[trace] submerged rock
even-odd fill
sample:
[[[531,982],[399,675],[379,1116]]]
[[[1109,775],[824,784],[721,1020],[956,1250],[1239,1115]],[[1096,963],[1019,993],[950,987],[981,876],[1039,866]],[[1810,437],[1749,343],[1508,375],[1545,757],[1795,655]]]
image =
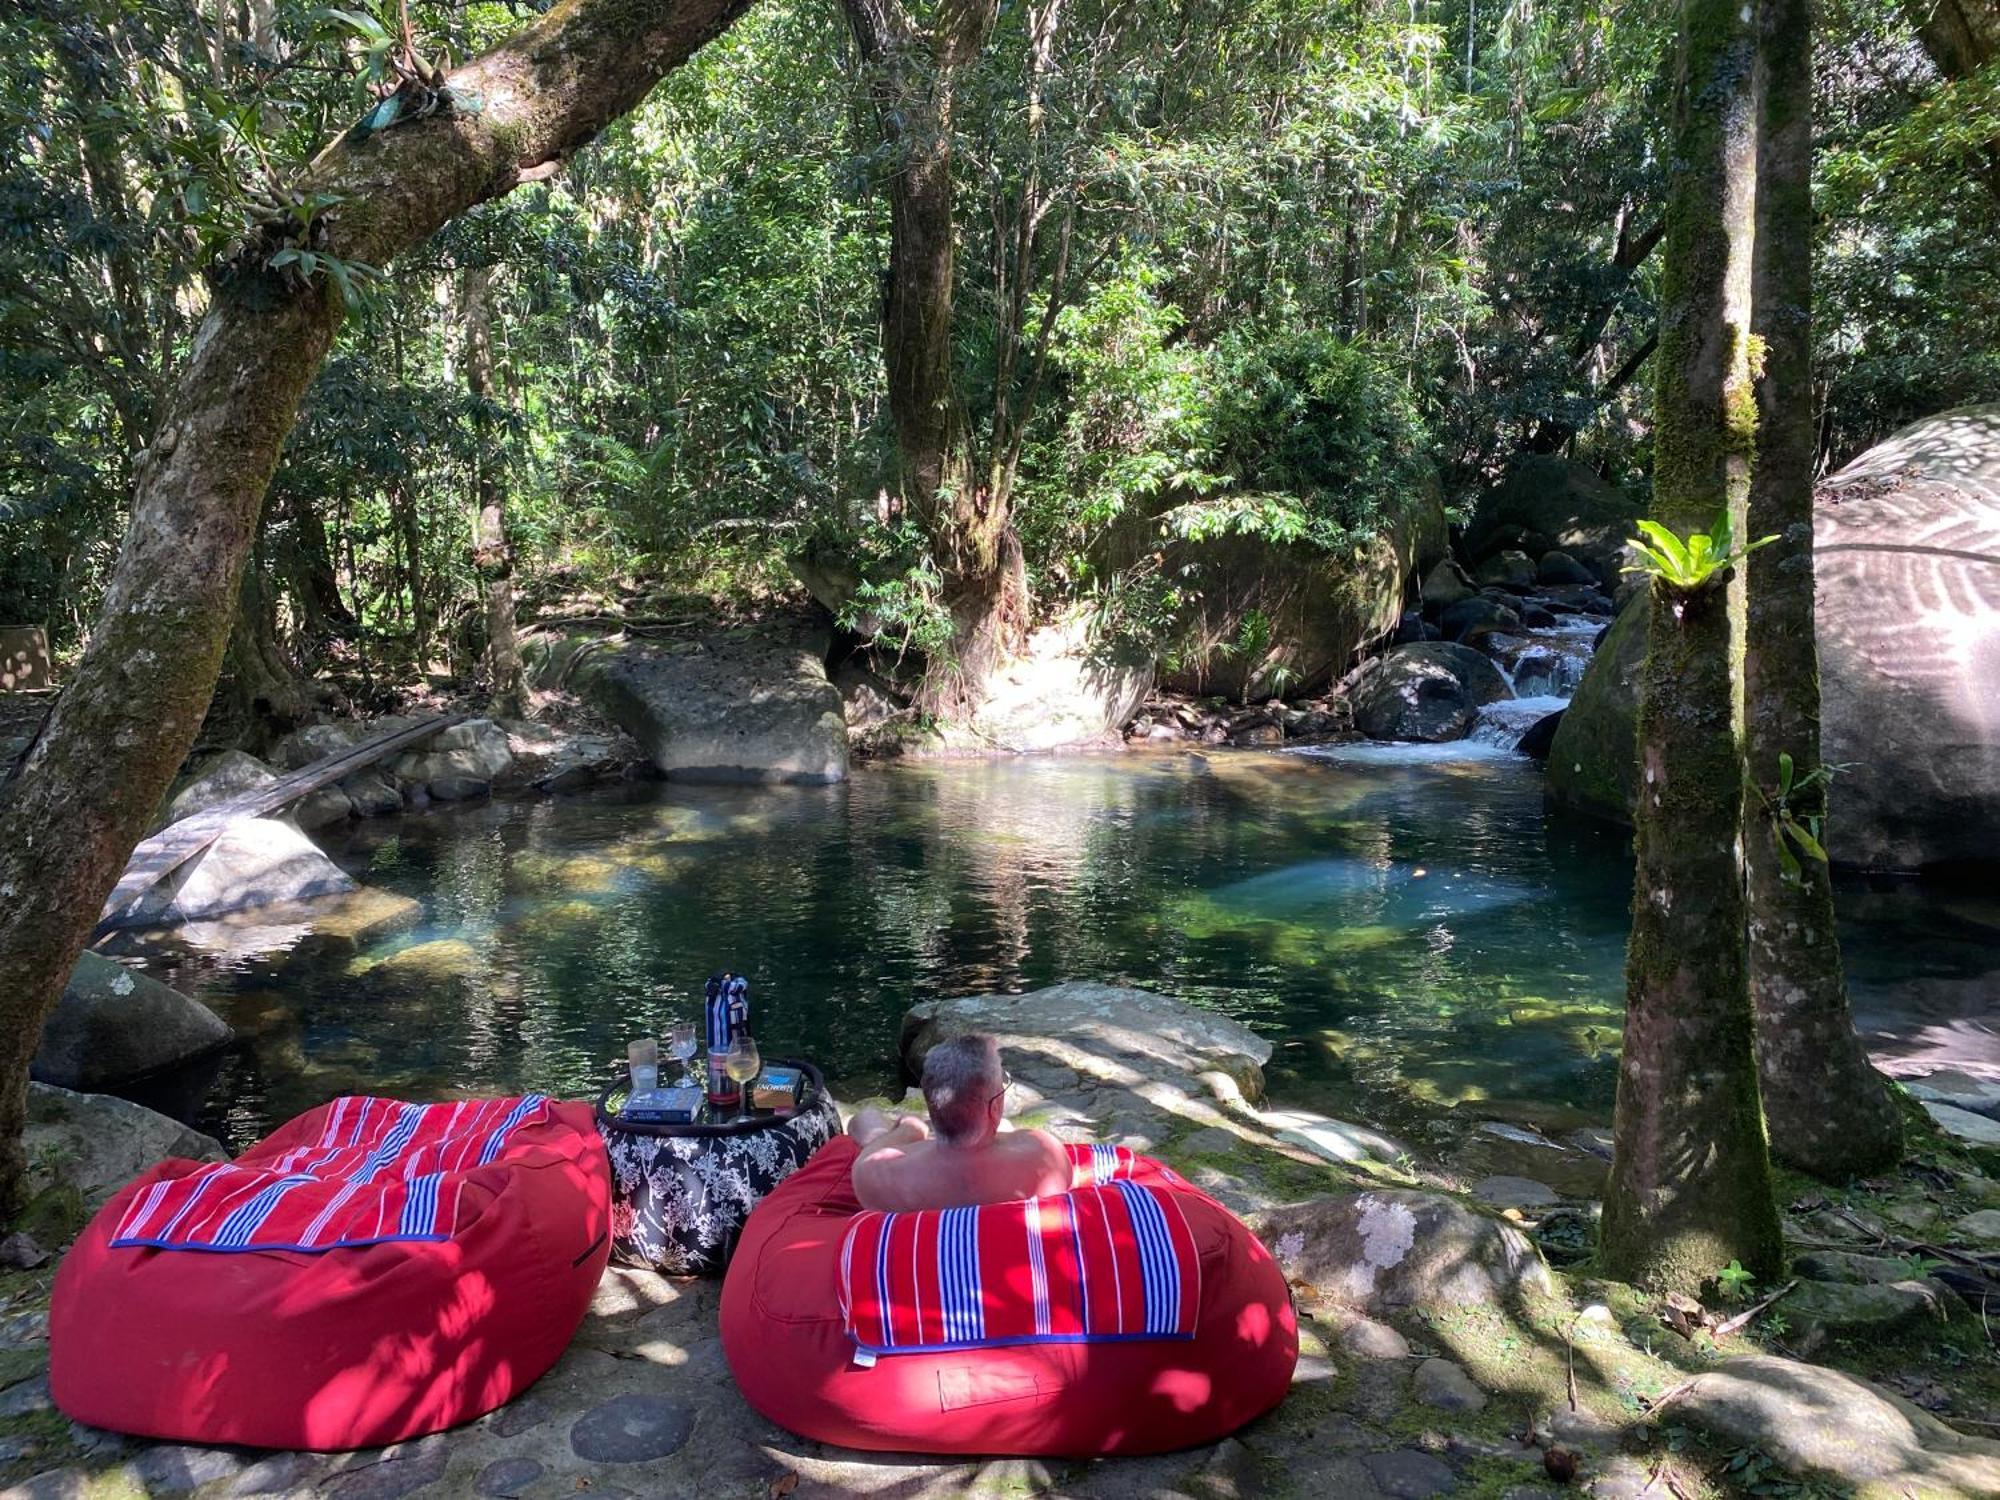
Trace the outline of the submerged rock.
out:
[[[1279,1206],[1255,1216],[1251,1226],[1277,1258],[1287,1277],[1374,1314],[1420,1305],[1506,1304],[1525,1293],[1551,1293],[1554,1281],[1532,1242],[1522,1232],[1440,1194],[1411,1190],[1376,1190]]]
[[[35,1080],[73,1090],[99,1090],[167,1068],[226,1044],[232,1035],[230,1027],[205,1005],[127,966],[88,951],[81,955],[58,1004],[45,1023],[30,1073]]]
[[[565,676],[578,693],[635,738],[661,773],[676,779],[824,783],[844,780],[848,773],[848,740],[841,699],[823,667],[829,640],[824,631],[799,622],[779,621],[734,629],[689,641],[564,642],[529,653],[539,677],[552,671]]]

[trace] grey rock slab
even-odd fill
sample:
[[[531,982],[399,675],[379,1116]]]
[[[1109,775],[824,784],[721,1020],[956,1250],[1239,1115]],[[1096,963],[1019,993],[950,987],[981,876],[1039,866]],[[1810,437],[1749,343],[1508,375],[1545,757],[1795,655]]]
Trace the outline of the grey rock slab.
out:
[[[1807,1280],[1852,1285],[1897,1282],[1908,1278],[1910,1268],[1907,1262],[1895,1258],[1832,1250],[1815,1250],[1799,1257],[1792,1263],[1795,1275]]]
[[[0,1392],[0,1421],[54,1410],[46,1373],[29,1380],[22,1381]]]
[[[577,1456],[589,1462],[640,1463],[667,1457],[685,1445],[695,1428],[694,1409],[661,1397],[628,1392],[610,1399],[581,1416],[570,1429],[570,1446]]]
[[[205,1005],[134,969],[90,951],[81,954],[57,1005],[45,1022],[30,1074],[35,1080],[73,1090],[97,1091],[188,1060],[226,1044],[232,1037],[231,1027]]]
[[[164,826],[199,813],[237,796],[264,788],[277,781],[277,774],[268,764],[239,749],[227,749],[204,762],[201,769],[174,793],[158,826]]]
[[[1949,1317],[1959,1306],[1955,1295],[1940,1283],[1926,1279],[1883,1283],[1853,1284],[1803,1281],[1785,1300],[1782,1307],[1800,1345],[1811,1348],[1829,1338],[1879,1336]]]
[[[278,1452],[258,1459],[239,1474],[227,1493],[233,1497],[255,1497],[286,1496],[310,1490],[319,1474],[327,1465],[327,1460],[317,1455],[301,1452]]]
[[[228,825],[210,845],[142,894],[117,920],[119,926],[167,925],[204,920],[277,902],[305,900],[355,889],[355,883],[294,825],[276,818],[242,818]]]
[[[81,1468],[70,1467],[41,1473],[0,1492],[0,1500],[88,1500],[96,1485],[96,1476]]]
[[[1974,1145],[2000,1147],[2000,1121],[1954,1105],[1925,1101],[1924,1108],[1941,1129],[1960,1140]]]
[[[227,1449],[189,1445],[163,1444],[143,1449],[121,1466],[124,1473],[136,1482],[150,1495],[182,1494],[237,1476],[245,1469],[246,1460],[237,1453]]]
[[[1251,1225],[1291,1280],[1312,1286],[1368,1312],[1383,1312],[1424,1304],[1464,1305],[1508,1302],[1521,1293],[1551,1291],[1554,1281],[1532,1242],[1518,1230],[1442,1195],[1412,1190],[1373,1190],[1279,1206],[1253,1216]]]
[[[1432,1358],[1423,1361],[1417,1366],[1412,1379],[1412,1391],[1424,1404],[1440,1410],[1457,1413],[1473,1413],[1482,1410],[1487,1403],[1487,1397],[1460,1366],[1448,1360]]]
[[[342,1500],[398,1500],[442,1479],[449,1463],[449,1449],[444,1441],[426,1439],[408,1449],[388,1450],[388,1455],[347,1468],[325,1480],[324,1493]]]
[[[0,1318],[0,1349],[23,1347],[29,1344],[47,1341],[49,1321],[47,1311],[37,1310]]]
[[[1889,1493],[2000,1494],[2000,1443],[1966,1437],[1919,1408],[1853,1376],[1819,1366],[1767,1356],[1748,1356],[1729,1360],[1701,1376],[1677,1406],[1678,1418],[1731,1445],[1760,1448],[1792,1473],[1822,1475],[1848,1486],[1879,1486]]]
[[[1277,1139],[1338,1163],[1356,1163],[1367,1159],[1391,1164],[1408,1155],[1408,1148],[1391,1137],[1368,1127],[1300,1110],[1266,1110],[1257,1117],[1257,1125],[1275,1133]]]
[[[500,1500],[514,1500],[544,1475],[546,1467],[538,1460],[527,1455],[497,1460],[485,1466],[474,1480],[474,1487],[478,1494]]]
[[[1402,1449],[1366,1455],[1360,1460],[1378,1489],[1395,1500],[1427,1500],[1452,1488],[1457,1478],[1451,1467],[1433,1455],[1414,1449]]]
[[[1989,1242],[2000,1241],[2000,1209],[1984,1209],[1961,1217],[1952,1226],[1954,1235],[1960,1238]]]

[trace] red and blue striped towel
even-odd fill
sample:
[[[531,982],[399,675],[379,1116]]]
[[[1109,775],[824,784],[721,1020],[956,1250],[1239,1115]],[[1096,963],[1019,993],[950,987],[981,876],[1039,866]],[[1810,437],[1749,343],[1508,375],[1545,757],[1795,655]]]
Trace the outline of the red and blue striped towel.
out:
[[[1192,1338],[1199,1316],[1201,1262],[1178,1199],[1188,1189],[1172,1173],[1118,1148],[1072,1148],[1072,1159],[1086,1184],[1065,1195],[973,1207],[904,1213],[866,1212],[857,1216],[845,1237],[838,1264],[839,1294],[846,1330],[863,1353],[877,1356],[1033,1343]]]
[[[341,1097],[322,1107],[323,1125],[306,1143],[277,1154],[253,1151],[237,1162],[214,1164],[156,1184],[132,1202],[111,1241],[113,1246],[218,1252],[285,1250],[311,1252],[400,1240],[447,1241],[454,1233],[465,1174],[501,1159],[514,1132],[550,1117],[545,1096],[531,1096],[422,1105],[371,1097]]]

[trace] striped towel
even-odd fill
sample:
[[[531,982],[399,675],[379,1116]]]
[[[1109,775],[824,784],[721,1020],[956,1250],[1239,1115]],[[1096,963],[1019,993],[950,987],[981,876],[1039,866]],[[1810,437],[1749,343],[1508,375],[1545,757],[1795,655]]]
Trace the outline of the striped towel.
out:
[[[281,1155],[255,1149],[236,1162],[207,1165],[183,1177],[163,1179],[133,1201],[110,1242],[113,1246],[224,1252],[283,1250],[311,1252],[401,1240],[439,1241],[451,1238],[457,1222],[460,1192],[467,1172],[501,1160],[515,1131],[551,1117],[547,1098],[533,1096],[422,1105],[372,1097],[344,1096],[321,1108],[322,1127]]]
[[[1128,1151],[1122,1164],[1107,1156],[1098,1162],[1126,1174],[1055,1197],[962,1208],[903,1213],[863,1212],[850,1225],[838,1260],[839,1296],[846,1329],[862,1352],[876,1356],[1033,1343],[1192,1338],[1200,1305],[1200,1258],[1179,1201],[1186,1189],[1166,1170],[1145,1162],[1147,1181],[1132,1180],[1136,1165]]]

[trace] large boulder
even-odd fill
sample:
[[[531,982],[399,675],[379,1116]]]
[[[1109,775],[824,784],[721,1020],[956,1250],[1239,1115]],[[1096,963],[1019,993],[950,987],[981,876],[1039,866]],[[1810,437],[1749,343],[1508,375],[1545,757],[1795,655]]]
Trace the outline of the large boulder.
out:
[[[1512,696],[1506,679],[1491,660],[1467,646],[1442,641],[1413,643],[1395,648],[1366,668],[1350,691],[1354,725],[1362,734],[1377,740],[1438,742],[1461,738],[1469,729],[1482,705]]]
[[[848,773],[848,743],[840,696],[827,677],[824,664],[829,642],[826,630],[802,622],[778,621],[731,629],[694,640],[548,643],[533,654],[539,681],[556,674],[635,739],[663,774],[676,779],[827,783],[844,780]]]
[[[930,1048],[952,1037],[976,1031],[997,1037],[1012,1074],[1045,1095],[1093,1089],[1136,1090],[1156,1083],[1183,1090],[1202,1073],[1221,1073],[1244,1099],[1255,1103],[1264,1093],[1263,1067],[1272,1054],[1272,1045],[1232,1019],[1150,991],[1090,982],[1072,982],[1022,994],[977,996],[922,1002],[905,1013],[901,1046],[905,1066],[916,1077]]]
[[[2000,404],[1950,412],[1909,427],[1820,484],[1816,494],[1817,603],[1825,761],[1843,768],[1832,783],[1828,846],[1838,864],[1880,869],[1912,869],[1950,862],[1991,860],[2000,845]],[[1636,673],[1645,651],[1646,609],[1637,602],[1625,610],[1595,658],[1557,734],[1549,760],[1549,790],[1558,805],[1627,822],[1636,785]]]
[[[156,827],[179,821],[241,795],[267,787],[277,780],[277,774],[264,762],[239,749],[228,749],[205,761],[198,771],[172,794]]]
[[[242,818],[229,825],[210,845],[146,891],[118,917],[116,925],[129,927],[163,925],[202,920],[282,901],[300,901],[355,889],[357,884],[291,823],[269,818]]]
[[[1235,698],[1278,692],[1288,696],[1313,692],[1344,673],[1364,650],[1396,629],[1409,580],[1444,554],[1446,531],[1441,503],[1433,492],[1415,495],[1375,536],[1340,552],[1230,532],[1200,538],[1161,540],[1155,527],[1135,528],[1120,540],[1118,563],[1123,566],[1140,555],[1159,554],[1162,575],[1178,582],[1185,600],[1176,627],[1191,647],[1179,654],[1180,664],[1162,672],[1162,686],[1178,691],[1220,694]]]
[[[1481,497],[1465,536],[1467,555],[1480,558],[1511,539],[1538,538],[1544,548],[1558,550],[1588,567],[1605,586],[1615,586],[1624,556],[1624,544],[1634,531],[1633,522],[1644,513],[1644,494],[1606,481],[1586,465],[1554,455],[1523,455],[1515,460],[1499,485]]]
[[[1526,1293],[1552,1293],[1554,1282],[1535,1245],[1521,1231],[1439,1194],[1413,1190],[1373,1190],[1355,1194],[1282,1205],[1255,1216],[1250,1226],[1270,1249],[1290,1280],[1363,1311],[1380,1314],[1412,1307],[1510,1304]]]
[[[1153,663],[1100,652],[1092,647],[1086,621],[1079,616],[1034,631],[1025,649],[985,683],[986,695],[966,728],[946,731],[945,748],[956,750],[1032,752],[1118,743],[1118,732],[1135,715],[1153,683]]]
[[[144,1169],[167,1157],[210,1162],[227,1159],[221,1143],[172,1119],[124,1099],[99,1094],[78,1092],[42,1083],[30,1083],[24,1144],[30,1165],[30,1187],[36,1191],[58,1181],[76,1187],[87,1210],[94,1210]]]
[[[88,951],[82,954],[57,1005],[45,1022],[30,1074],[37,1081],[77,1090],[100,1090],[164,1069],[226,1044],[233,1034],[230,1029],[209,1007],[127,966]]]

